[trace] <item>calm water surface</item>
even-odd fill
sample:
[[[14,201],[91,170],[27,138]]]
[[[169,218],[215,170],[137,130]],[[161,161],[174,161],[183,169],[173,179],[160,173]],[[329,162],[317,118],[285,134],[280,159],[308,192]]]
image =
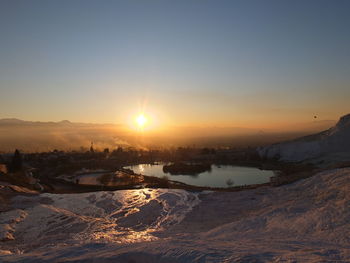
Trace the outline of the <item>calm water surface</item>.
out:
[[[163,177],[165,176],[171,180],[182,182],[191,185],[211,187],[222,187],[235,186],[255,184],[260,184],[269,182],[270,177],[274,176],[274,172],[269,170],[261,170],[257,168],[248,167],[234,166],[229,165],[221,166],[212,165],[212,170],[207,172],[202,173],[195,176],[187,175],[172,175],[168,173],[163,173],[163,164],[150,165],[148,164],[140,164],[138,165],[125,167],[125,168],[132,169],[135,173],[140,174],[159,177]]]

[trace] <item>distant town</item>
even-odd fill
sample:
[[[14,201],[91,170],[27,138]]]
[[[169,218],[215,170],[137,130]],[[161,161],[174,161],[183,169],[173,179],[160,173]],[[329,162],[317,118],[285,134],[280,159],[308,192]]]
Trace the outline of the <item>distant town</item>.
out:
[[[144,150],[131,147],[123,148],[96,150],[92,142],[88,151],[67,151],[55,150],[47,152],[33,153],[21,153],[17,148],[13,154],[0,154],[0,179],[15,185],[24,186],[37,191],[59,193],[80,192],[100,190],[109,190],[130,189],[147,187],[164,188],[177,188],[198,190],[213,189],[209,187],[198,187],[170,180],[166,176],[160,178],[143,174],[136,174],[131,170],[124,167],[141,164],[164,164],[164,171],[173,174],[182,174],[195,175],[211,169],[211,165],[234,165],[254,167],[266,170],[275,170],[276,174],[269,183],[278,185],[309,176],[309,172],[305,174],[305,170],[310,171],[314,170],[311,165],[282,164],[276,160],[271,159],[267,160],[260,158],[255,149],[251,148],[238,149],[234,148],[202,148],[180,147],[172,149],[156,150]],[[227,188],[218,190],[236,190],[255,187],[255,185],[234,187],[229,180]],[[99,178],[93,182],[87,182],[86,178],[90,177]]]

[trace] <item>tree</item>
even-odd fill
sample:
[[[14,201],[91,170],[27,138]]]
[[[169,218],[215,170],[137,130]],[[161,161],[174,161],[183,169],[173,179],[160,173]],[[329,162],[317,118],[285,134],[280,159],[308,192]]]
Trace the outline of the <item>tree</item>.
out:
[[[110,153],[109,152],[109,148],[105,148],[103,152],[106,154]]]
[[[14,155],[12,159],[11,166],[11,171],[14,172],[20,171],[22,168],[22,156],[19,150],[17,148],[14,153]]]
[[[90,151],[92,153],[94,153],[93,142],[91,142]]]

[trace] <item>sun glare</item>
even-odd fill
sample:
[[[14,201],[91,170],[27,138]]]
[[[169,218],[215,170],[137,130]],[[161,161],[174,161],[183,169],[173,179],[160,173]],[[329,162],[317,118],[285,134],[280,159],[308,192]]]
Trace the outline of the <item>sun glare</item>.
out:
[[[160,123],[160,121],[157,115],[152,111],[147,110],[147,113],[145,110],[141,109],[140,110],[132,112],[128,115],[126,115],[126,123],[127,123],[130,130],[137,132],[141,132],[142,134],[147,131],[147,132],[151,132],[158,131]]]
[[[143,129],[147,123],[148,121],[148,120],[144,114],[139,114],[136,119],[137,126],[141,129]]]

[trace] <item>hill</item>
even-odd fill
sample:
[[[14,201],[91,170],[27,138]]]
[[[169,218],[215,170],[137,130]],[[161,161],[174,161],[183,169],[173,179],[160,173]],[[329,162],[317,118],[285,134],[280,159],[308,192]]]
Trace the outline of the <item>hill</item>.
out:
[[[315,134],[284,142],[258,148],[258,153],[262,158],[275,159],[282,161],[293,162],[308,161],[317,163],[324,162],[338,162],[350,160],[350,114],[340,117],[340,119],[335,126],[325,131]]]

